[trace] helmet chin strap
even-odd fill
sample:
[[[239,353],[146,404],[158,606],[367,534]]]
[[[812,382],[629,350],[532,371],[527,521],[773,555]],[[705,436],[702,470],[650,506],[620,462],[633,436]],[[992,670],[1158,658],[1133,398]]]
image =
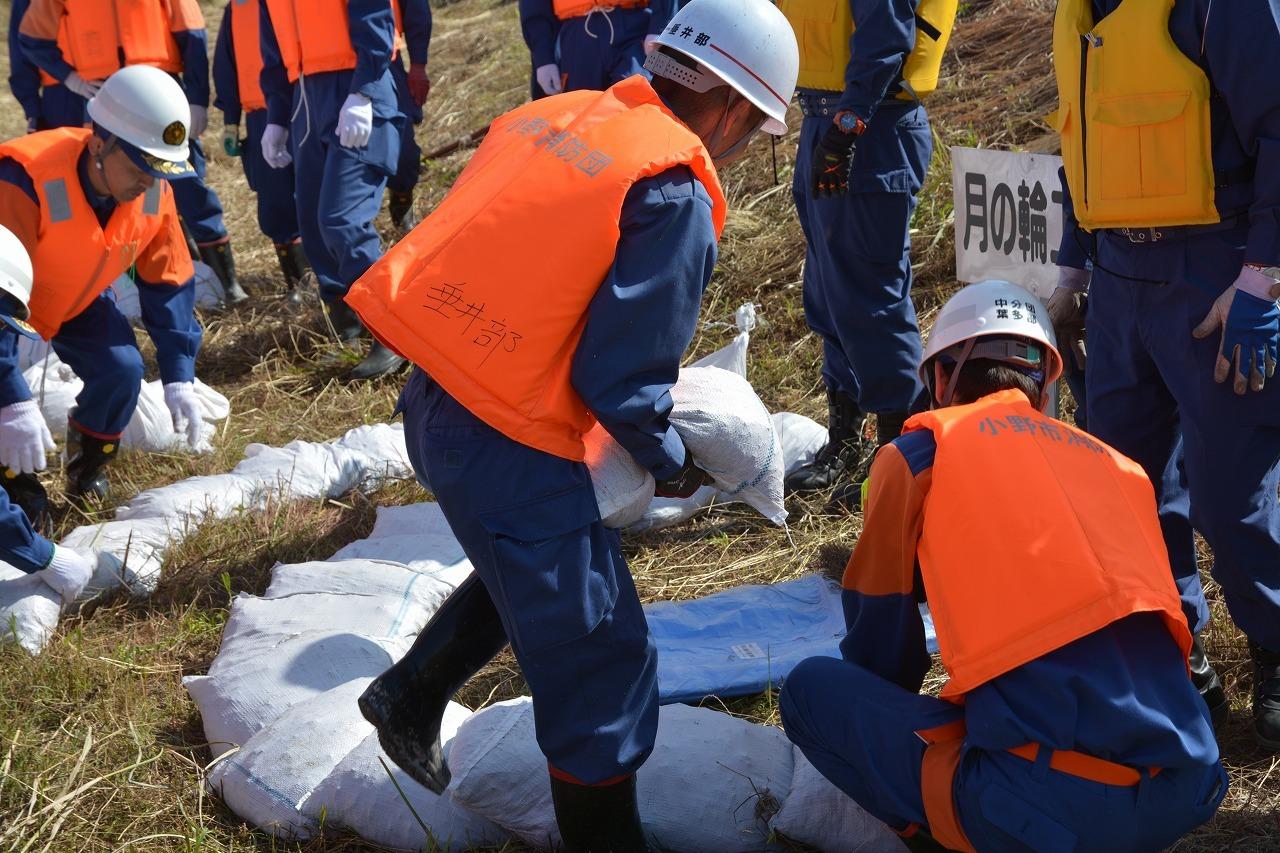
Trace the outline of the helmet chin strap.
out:
[[[94,156],[95,165],[101,176],[104,184],[106,186],[108,195],[114,199],[116,196],[109,179],[103,164],[106,156],[116,149],[117,145],[117,137],[113,134],[104,140],[104,144],[99,153]]]

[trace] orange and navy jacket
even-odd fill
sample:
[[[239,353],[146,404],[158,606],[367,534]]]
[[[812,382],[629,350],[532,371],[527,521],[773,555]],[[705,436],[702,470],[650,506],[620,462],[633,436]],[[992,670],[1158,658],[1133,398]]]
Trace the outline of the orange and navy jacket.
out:
[[[25,56],[45,73],[45,84],[63,81],[74,70],[86,79],[104,79],[124,64],[147,64],[180,76],[189,103],[206,107],[209,102],[209,72],[207,35],[198,0],[32,0],[20,24],[20,42]]]
[[[55,337],[60,327],[101,296],[119,276],[133,267],[142,305],[142,319],[156,345],[161,377],[167,382],[192,380],[202,332],[194,314],[194,271],[168,183],[161,180],[134,202],[124,203],[96,195],[89,180],[88,130],[67,128],[28,135],[0,146],[0,221],[22,241],[32,258],[34,275],[30,322],[46,340]],[[16,349],[11,364],[0,364],[0,406],[30,396],[16,370]]]
[[[1217,748],[1203,703],[1187,677],[1186,659],[1160,613],[1138,612],[1124,617],[987,680],[962,694],[971,744],[998,751],[1034,742],[1058,749],[1073,749],[1135,766],[1203,766],[1217,760]],[[848,632],[840,647],[843,658],[907,689],[918,692],[931,666],[919,604],[929,599],[920,553],[927,524],[934,518],[969,529],[985,528],[996,538],[1008,536],[1015,544],[1022,533],[1008,506],[1044,500],[1041,490],[1055,486],[1036,482],[1016,466],[1001,468],[999,453],[970,475],[991,498],[962,505],[941,505],[934,500],[940,442],[933,430],[917,427],[880,449],[872,468],[863,529],[843,578],[843,600]],[[991,413],[988,438],[997,449],[1015,442],[1054,444],[1064,454],[1079,452],[1092,464],[1111,449],[1064,423],[1035,412],[1020,392],[1002,392]],[[1031,611],[1053,612],[1053,602],[1038,599],[1034,590],[993,589],[984,574],[984,553],[953,554],[976,595]],[[949,602],[930,600],[936,624]],[[1031,566],[1035,549],[1028,542],[1026,563]]]

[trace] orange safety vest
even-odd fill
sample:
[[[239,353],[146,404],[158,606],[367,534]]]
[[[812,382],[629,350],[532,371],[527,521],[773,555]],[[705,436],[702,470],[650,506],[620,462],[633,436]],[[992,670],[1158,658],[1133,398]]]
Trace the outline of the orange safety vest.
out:
[[[598,9],[610,11],[618,9],[642,8],[648,6],[648,0],[620,0],[620,2],[598,2],[598,0],[553,0],[553,12],[558,20],[565,20],[586,15],[594,9]]]
[[[32,261],[34,274],[29,323],[47,340],[55,336],[63,323],[79,314],[137,261],[138,255],[166,225],[165,214],[177,218],[171,191],[166,181],[157,180],[148,191],[132,202],[119,204],[103,228],[82,192],[77,164],[92,131],[81,128],[63,128],[26,135],[0,145],[0,159],[11,158],[21,164],[34,183],[41,213]]]
[[[1137,612],[1158,611],[1186,657],[1192,645],[1160,529],[1153,488],[1139,465],[1079,430],[1037,412],[1020,391],[1010,390],[990,395],[975,403],[915,415],[904,429],[933,431],[937,448],[918,553],[923,582],[930,601],[942,662],[950,678],[939,695],[954,702],[988,681]]]
[[[246,113],[266,108],[266,100],[260,84],[260,74],[263,67],[259,35],[259,0],[232,0],[231,11],[232,36],[236,66],[239,97],[242,109]]]
[[[534,101],[499,117],[451,191],[424,222],[386,253],[352,288],[346,299],[383,343],[418,364],[474,415],[517,442],[572,460],[584,459],[583,436],[596,422],[570,383],[571,366],[592,299],[615,260],[621,209],[627,192],[636,181],[682,164],[692,169],[713,200],[713,222],[719,236],[727,208],[712,160],[699,138],[668,111],[646,80],[637,74],[604,91],[579,91]]]
[[[271,21],[290,82],[295,82],[303,75],[350,70],[356,68],[357,56],[351,42],[347,9],[349,0],[267,0]],[[399,0],[388,0],[393,10],[397,35],[403,30]]]
[[[81,76],[89,80],[104,79],[122,67],[121,56],[123,52],[124,65],[150,65],[175,75],[183,71],[183,60],[176,41],[170,29],[170,21],[164,0],[65,0],[63,25],[60,29],[58,42],[64,56]]]

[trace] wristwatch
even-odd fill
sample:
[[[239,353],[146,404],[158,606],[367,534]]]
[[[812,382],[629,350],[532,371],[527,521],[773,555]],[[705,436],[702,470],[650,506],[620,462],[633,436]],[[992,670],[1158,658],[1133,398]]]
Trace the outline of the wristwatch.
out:
[[[864,121],[853,112],[849,110],[841,110],[836,113],[834,117],[834,123],[840,131],[847,134],[860,135],[865,131],[866,125]]]

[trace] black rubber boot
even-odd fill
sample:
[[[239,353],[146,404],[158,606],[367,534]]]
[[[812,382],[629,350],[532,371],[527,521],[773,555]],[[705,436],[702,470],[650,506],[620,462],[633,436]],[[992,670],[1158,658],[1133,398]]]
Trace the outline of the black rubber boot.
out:
[[[1249,648],[1253,664],[1254,685],[1253,692],[1254,737],[1261,747],[1272,752],[1280,752],[1280,653],[1265,649],[1251,642]]]
[[[34,473],[16,473],[6,468],[3,473],[2,483],[11,503],[21,508],[35,531],[48,538],[52,532],[52,521],[48,508],[49,503],[46,489]]]
[[[551,776],[551,792],[557,822],[563,841],[563,849],[569,853],[646,853],[651,850],[644,834],[638,811],[635,775],[630,775],[620,782],[605,786],[589,786],[574,784]]]
[[[300,241],[288,244],[274,244],[280,268],[284,276],[286,284],[285,299],[292,304],[300,304],[302,300],[301,288],[306,273],[311,269]]]
[[[223,288],[226,304],[235,306],[246,301],[250,298],[238,281],[230,241],[199,247],[200,259],[213,270]]]
[[[829,405],[828,429],[830,438],[811,462],[795,471],[785,479],[785,488],[788,493],[804,494],[824,490],[836,484],[859,464],[863,446],[862,430],[865,423],[865,416],[852,398],[828,388],[827,392]]]
[[[325,303],[325,309],[326,315],[335,335],[340,342],[349,342],[357,339],[366,331],[359,317],[341,298],[331,303]]]
[[[388,210],[393,226],[403,234],[407,233],[417,225],[418,221],[414,213],[414,195],[412,191],[403,192],[393,190],[388,193],[389,197]]]
[[[1193,683],[1199,692],[1209,710],[1212,724],[1216,730],[1227,718],[1229,713],[1229,704],[1219,678],[1209,660],[1200,637],[1196,635],[1193,639],[1193,644],[1189,657],[1190,672]]]
[[[405,365],[406,360],[379,342],[375,341],[366,357],[351,370],[351,378],[355,380],[366,380],[376,378],[397,371]]]
[[[875,451],[899,436],[909,414],[901,411],[881,412],[876,415],[877,425],[876,441],[873,449],[863,453],[856,468],[849,477],[836,488],[832,495],[831,505],[851,511],[855,511],[861,508],[863,487],[875,457]]]
[[[84,434],[69,420],[67,430],[66,461],[67,493],[69,497],[103,500],[109,496],[110,488],[105,469],[118,453],[118,439],[107,440]]]
[[[442,794],[451,777],[443,758],[439,734],[443,712],[456,692],[507,645],[507,638],[495,606],[481,580],[473,573],[448,597],[403,658],[374,680],[358,700],[361,713],[377,730],[382,749],[402,770],[429,790]]]

